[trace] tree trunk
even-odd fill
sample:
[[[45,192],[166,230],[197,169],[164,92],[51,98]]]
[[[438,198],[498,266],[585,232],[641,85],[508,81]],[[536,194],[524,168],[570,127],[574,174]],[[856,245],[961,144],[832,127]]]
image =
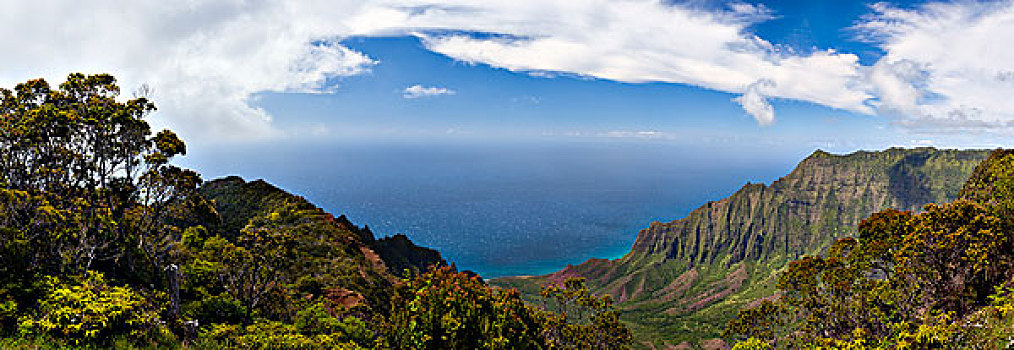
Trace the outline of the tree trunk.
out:
[[[180,311],[178,266],[174,264],[170,264],[165,269],[168,285],[168,289],[167,291],[170,297],[170,305],[168,310],[168,320],[170,325],[176,325]]]

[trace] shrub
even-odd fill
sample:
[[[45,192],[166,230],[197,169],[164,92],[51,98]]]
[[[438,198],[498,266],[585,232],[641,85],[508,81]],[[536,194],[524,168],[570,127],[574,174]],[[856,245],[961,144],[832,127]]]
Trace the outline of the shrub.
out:
[[[545,347],[538,312],[525,304],[515,290],[495,290],[487,286],[478,278],[457,272],[453,267],[442,267],[434,269],[399,287],[393,303],[388,340],[392,348],[407,349],[524,349]]]
[[[82,342],[95,343],[107,343],[114,337],[125,336],[135,339],[151,335],[163,335],[168,332],[158,322],[158,310],[152,307],[136,292],[128,287],[109,286],[102,273],[92,272],[80,283],[67,284],[54,277],[46,277],[49,293],[39,301],[39,309],[35,317],[22,317],[18,328],[22,336],[47,336],[69,340],[77,344]]]

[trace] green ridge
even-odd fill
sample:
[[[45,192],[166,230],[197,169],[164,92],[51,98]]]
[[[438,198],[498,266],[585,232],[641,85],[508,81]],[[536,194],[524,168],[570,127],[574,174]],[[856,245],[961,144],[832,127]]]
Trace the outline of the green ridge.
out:
[[[827,249],[835,239],[852,235],[858,222],[873,212],[888,208],[919,210],[924,204],[948,202],[957,197],[965,181],[989,152],[984,150],[938,150],[933,148],[893,149],[878,152],[862,151],[846,155],[836,155],[818,150],[802,161],[792,172],[769,185],[748,183],[730,197],[701,206],[682,219],[667,223],[654,222],[639,232],[630,253],[614,261],[594,259],[546,276],[496,279],[491,284],[506,287],[516,287],[523,292],[537,291],[539,285],[559,281],[567,276],[584,276],[594,292],[614,296],[624,310],[623,319],[630,325],[639,344],[646,347],[685,344],[698,347],[709,338],[714,343],[724,325],[742,307],[774,293],[774,277],[787,263],[805,254],[817,254]]]

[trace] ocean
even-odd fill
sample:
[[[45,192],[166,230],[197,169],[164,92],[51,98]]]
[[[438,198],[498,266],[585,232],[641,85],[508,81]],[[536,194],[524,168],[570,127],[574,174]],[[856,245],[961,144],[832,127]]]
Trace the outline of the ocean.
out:
[[[619,258],[628,251],[638,231],[653,221],[670,221],[679,218],[708,201],[726,197],[748,181],[768,183],[790,171],[799,158],[791,156],[768,156],[717,151],[658,142],[601,140],[565,142],[561,141],[492,142],[474,140],[449,142],[341,142],[264,147],[246,146],[196,148],[180,164],[200,171],[206,180],[234,174],[250,180],[261,178],[281,188],[304,197],[335,215],[346,214],[356,225],[367,225],[380,237],[402,232],[418,244],[436,249],[449,261],[487,277],[545,274],[593,258]]]

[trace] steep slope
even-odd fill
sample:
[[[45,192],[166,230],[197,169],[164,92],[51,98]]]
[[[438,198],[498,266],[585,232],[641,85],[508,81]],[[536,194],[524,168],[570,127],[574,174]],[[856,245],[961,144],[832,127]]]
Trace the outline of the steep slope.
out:
[[[1014,167],[1010,166],[1014,163],[1014,149],[998,149],[990,153],[988,157],[977,166],[959,194],[960,199],[984,203],[1002,203],[1014,200]]]
[[[631,251],[619,260],[594,259],[547,276],[495,280],[493,284],[516,287],[529,294],[540,284],[559,281],[572,276],[585,277],[597,293],[612,295],[626,311],[623,316],[631,325],[639,339],[655,341],[654,345],[677,344],[686,341],[697,343],[702,339],[715,337],[737,307],[771,295],[773,291],[773,275],[786,263],[802,255],[819,253],[835,239],[850,235],[860,220],[872,213],[888,207],[917,210],[926,203],[950,201],[955,198],[975,166],[987,156],[987,151],[936,150],[931,148],[894,149],[878,152],[862,151],[847,155],[834,155],[818,150],[801,162],[793,172],[769,185],[748,183],[730,197],[703,205],[682,219],[667,223],[654,222],[639,232]]]
[[[409,277],[403,272],[408,271],[414,274],[425,270],[431,265],[447,265],[437,251],[416,245],[403,235],[399,235],[377,239],[368,227],[359,227],[352,223],[343,214],[337,218],[308,202],[302,197],[288,193],[262,180],[257,180],[248,182],[239,177],[232,176],[207,182],[201,189],[203,195],[214,202],[221,219],[220,223],[211,229],[233,238],[252,219],[258,216],[267,214],[285,205],[295,205],[310,213],[311,219],[327,225],[332,225],[349,233],[349,244],[357,250],[381,272],[400,277]]]

